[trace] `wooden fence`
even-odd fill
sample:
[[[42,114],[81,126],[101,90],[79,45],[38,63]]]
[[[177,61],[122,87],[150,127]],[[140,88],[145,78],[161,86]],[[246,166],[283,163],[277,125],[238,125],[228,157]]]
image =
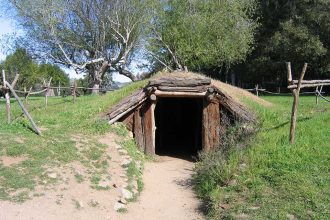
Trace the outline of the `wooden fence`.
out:
[[[76,102],[78,91],[78,89],[82,89],[86,91],[91,90],[97,90],[102,92],[107,91],[114,91],[110,90],[99,89],[84,87],[78,87],[76,80],[68,87],[63,87],[59,84],[57,87],[51,86],[52,78],[50,78],[47,83],[44,79],[42,89],[43,90],[37,91],[32,91],[32,87],[28,90],[24,89],[24,91],[19,90],[15,90],[15,87],[19,78],[19,74],[16,74],[14,79],[10,84],[6,79],[6,75],[4,70],[2,70],[2,86],[0,83],[0,88],[6,101],[6,112],[7,124],[11,123],[11,106],[10,97],[12,94],[14,99],[15,98],[23,112],[30,122],[35,133],[39,135],[42,134],[40,130],[37,126],[26,108],[18,95],[19,94],[23,95],[26,102],[30,95],[35,95],[44,94],[45,100],[45,108],[48,104],[48,98],[50,95],[51,90],[56,89],[59,96],[61,90],[69,89],[72,97],[72,102]]]

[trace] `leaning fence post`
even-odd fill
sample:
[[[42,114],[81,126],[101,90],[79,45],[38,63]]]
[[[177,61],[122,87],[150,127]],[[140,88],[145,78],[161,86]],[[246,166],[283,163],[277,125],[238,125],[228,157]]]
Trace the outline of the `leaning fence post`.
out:
[[[8,82],[5,82],[5,84],[10,90],[14,96],[22,110],[27,117],[36,133],[39,135],[41,134],[41,132],[35,123],[27,110],[24,106],[20,99],[17,95],[13,88],[11,86]]]
[[[298,82],[297,86],[298,87],[291,90],[293,94],[294,99],[292,109],[291,118],[291,122],[289,139],[291,144],[293,144],[295,140],[295,132],[296,126],[297,114],[299,102],[299,95],[301,87],[302,82],[307,69],[307,63],[305,63]],[[292,80],[291,63],[289,62],[287,63],[288,77],[288,81],[289,85],[292,84],[293,81]]]
[[[2,70],[3,84],[3,91],[6,101],[6,106],[7,120],[8,125],[11,121],[11,114],[10,97],[8,87],[7,88],[6,83],[5,70]]]
[[[28,102],[28,98],[29,96],[32,91],[32,87],[30,87],[29,91],[25,93],[25,101]],[[26,89],[25,88],[25,90],[26,90]]]

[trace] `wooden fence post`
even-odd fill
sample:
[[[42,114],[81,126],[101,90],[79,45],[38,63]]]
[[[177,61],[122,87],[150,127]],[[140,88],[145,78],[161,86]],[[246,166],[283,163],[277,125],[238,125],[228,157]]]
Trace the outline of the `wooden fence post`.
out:
[[[319,102],[318,98],[319,94],[318,95],[319,90],[318,89],[318,85],[315,90],[315,92],[316,104],[317,106]]]
[[[73,100],[74,104],[76,101],[76,93],[77,85],[76,80],[74,80],[72,88],[72,92]]]
[[[48,105],[48,96],[50,92],[50,85],[52,80],[52,76],[46,85],[46,83],[44,79],[44,84],[46,88],[45,95],[45,107],[49,106]]]
[[[36,133],[39,135],[41,134],[41,132],[35,123],[25,107],[24,106],[20,99],[17,95],[15,91],[12,87],[8,82],[5,82],[5,84],[9,89],[12,93],[18,102],[18,103],[20,106],[22,110],[27,117]]]
[[[29,90],[26,94],[25,92],[25,101],[28,102],[28,98],[31,92],[32,92],[32,88],[31,86]],[[25,90],[26,90],[26,89],[25,88]]]
[[[298,82],[297,88],[292,89],[293,99],[294,97],[293,103],[291,117],[291,122],[289,139],[291,144],[293,144],[295,140],[295,132],[296,126],[297,114],[299,102],[299,96],[302,82],[307,69],[307,63],[305,63]],[[290,84],[292,83],[292,79],[291,64],[290,62],[287,63],[288,77],[288,83]]]
[[[6,85],[6,81],[5,70],[2,70],[3,84],[3,91],[6,101],[6,106],[7,120],[8,125],[11,121],[11,114],[10,97],[8,87]]]
[[[59,84],[57,94],[59,96],[61,96],[61,85],[59,81]]]
[[[255,89],[257,97],[259,96],[259,85],[257,83],[255,86]]]

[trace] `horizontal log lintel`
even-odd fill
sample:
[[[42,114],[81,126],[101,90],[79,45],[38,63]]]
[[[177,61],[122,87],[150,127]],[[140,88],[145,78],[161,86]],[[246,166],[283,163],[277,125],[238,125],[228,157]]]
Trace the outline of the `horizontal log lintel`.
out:
[[[155,90],[155,95],[159,97],[205,97],[206,93],[207,92],[169,92],[157,90],[156,92]]]

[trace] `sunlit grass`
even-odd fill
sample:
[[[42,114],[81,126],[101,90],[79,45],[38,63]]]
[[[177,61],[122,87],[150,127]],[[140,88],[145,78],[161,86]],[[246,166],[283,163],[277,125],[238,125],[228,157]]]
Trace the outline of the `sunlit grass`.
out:
[[[42,136],[36,135],[32,130],[28,121],[23,115],[16,101],[11,99],[12,115],[12,123],[7,125],[6,120],[5,103],[3,99],[0,99],[0,156],[5,156],[14,158],[23,156],[25,159],[19,163],[6,166],[0,162],[0,199],[7,199],[12,200],[16,199],[12,196],[18,190],[23,190],[32,191],[44,176],[47,169],[76,161],[80,162],[89,169],[96,175],[101,175],[106,170],[108,158],[104,158],[105,150],[104,146],[98,142],[97,136],[112,130],[106,119],[101,118],[110,107],[132,92],[137,88],[141,87],[145,82],[138,82],[130,85],[118,91],[112,92],[105,95],[95,96],[80,96],[74,104],[71,97],[49,97],[47,109],[45,106],[43,97],[30,97],[28,102],[24,102],[31,115],[36,123],[42,131]],[[97,177],[91,177],[91,184],[93,185]],[[25,196],[21,196],[19,201],[29,197]],[[77,181],[81,181],[84,177],[79,177]]]
[[[217,218],[238,218],[244,214],[248,215],[250,219],[287,219],[293,216],[299,219],[330,219],[330,213],[330,146],[330,103],[322,102],[316,107],[314,97],[301,97],[296,135],[296,144],[289,145],[289,132],[292,97],[264,97],[275,105],[270,108],[264,108],[256,105],[252,106],[258,112],[259,118],[262,123],[256,136],[249,144],[250,146],[245,150],[233,153],[226,162],[224,171],[216,172],[216,168],[209,168],[205,178],[196,185],[199,195],[208,201],[210,216]],[[229,176],[231,181],[227,184],[221,184],[220,178]],[[200,166],[206,166],[201,162]]]

